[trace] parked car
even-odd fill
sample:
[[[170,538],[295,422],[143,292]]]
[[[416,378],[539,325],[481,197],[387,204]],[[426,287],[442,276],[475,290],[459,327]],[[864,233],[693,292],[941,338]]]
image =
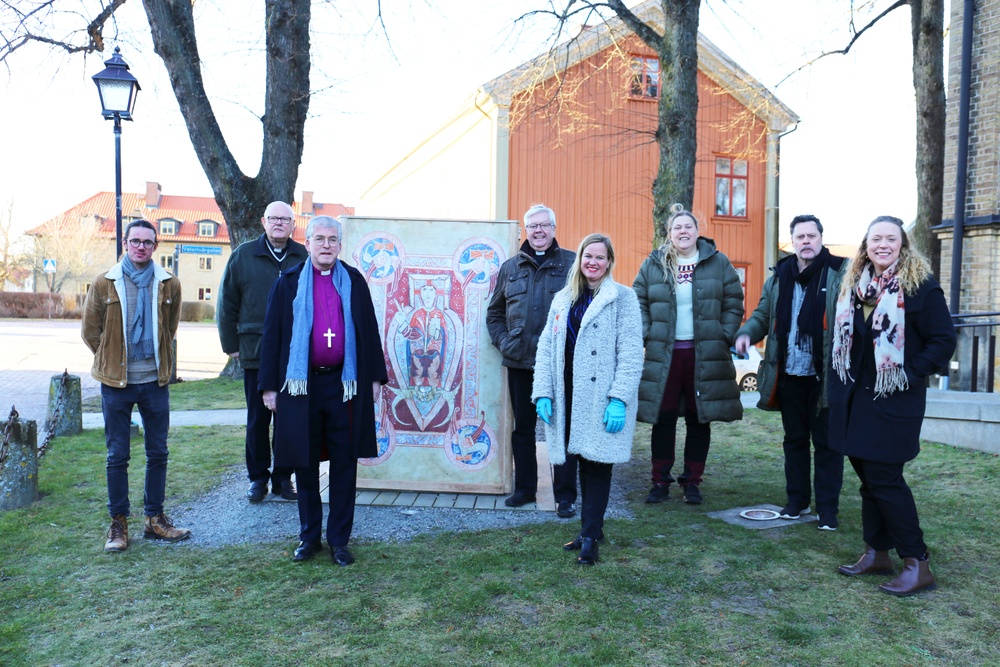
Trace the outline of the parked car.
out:
[[[731,347],[731,354],[736,370],[736,380],[742,391],[758,391],[757,377],[758,367],[762,360],[762,356],[756,348],[751,346],[747,349],[747,354],[741,357]]]

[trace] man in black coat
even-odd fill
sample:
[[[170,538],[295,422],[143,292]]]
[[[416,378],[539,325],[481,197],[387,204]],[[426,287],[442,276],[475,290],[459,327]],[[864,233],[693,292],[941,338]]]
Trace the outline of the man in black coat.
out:
[[[795,254],[779,261],[764,286],[759,305],[736,335],[735,350],[744,355],[749,345],[769,336],[764,362],[758,377],[761,397],[758,407],[767,410],[780,409],[785,433],[783,443],[787,499],[780,518],[792,520],[810,512],[810,439],[812,443],[814,486],[819,530],[833,531],[839,527],[839,501],[843,480],[843,456],[829,447],[829,414],[827,391],[832,339],[832,328],[845,259],[831,254],[823,244],[823,225],[815,215],[798,215],[791,221],[790,230]]]
[[[347,547],[353,526],[358,458],[377,456],[374,401],[381,385],[388,381],[379,328],[369,290],[360,272],[337,259],[342,247],[343,229],[340,221],[327,216],[313,217],[307,228],[305,246],[310,256],[305,263],[282,275],[274,284],[269,297],[265,319],[258,381],[264,404],[275,416],[275,465],[292,466],[297,480],[301,538],[292,560],[307,561],[322,549],[322,503],[319,484],[319,462],[329,460],[329,512],[326,535],[334,562],[345,567],[355,560]]]
[[[508,385],[514,419],[511,446],[514,462],[514,493],[504,501],[507,506],[518,507],[536,501],[537,475],[535,426],[537,418],[531,398],[536,347],[555,293],[564,287],[576,253],[560,248],[555,236],[556,221],[554,211],[542,205],[535,205],[524,214],[526,238],[517,255],[502,263],[487,311],[487,327],[492,343],[503,355],[503,366],[507,368]],[[569,518],[575,514],[577,463],[575,455],[569,455],[565,464],[554,468],[553,488],[559,518]]]
[[[243,369],[247,411],[247,422],[245,448],[247,472],[250,485],[245,495],[252,504],[262,501],[267,493],[267,485],[270,480],[273,493],[287,500],[294,500],[297,496],[291,481],[292,469],[275,466],[271,471],[271,412],[265,408],[258,390],[258,374],[261,342],[267,297],[274,282],[281,274],[302,263],[308,255],[304,246],[291,238],[295,217],[292,208],[284,202],[276,201],[268,205],[261,221],[265,232],[255,241],[242,244],[230,256],[219,289],[217,323],[223,352],[239,362]]]

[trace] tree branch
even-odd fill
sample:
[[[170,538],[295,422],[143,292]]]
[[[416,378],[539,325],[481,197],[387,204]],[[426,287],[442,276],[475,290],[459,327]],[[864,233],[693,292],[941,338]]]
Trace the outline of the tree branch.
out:
[[[903,6],[909,6],[909,0],[898,0],[873,19],[859,31],[855,32],[851,39],[845,47],[841,49],[823,53],[809,61],[792,71],[780,80],[775,86],[776,89],[789,78],[817,62],[821,59],[831,55],[846,55],[861,36],[866,31],[891,12]],[[853,17],[851,24],[853,28]]]

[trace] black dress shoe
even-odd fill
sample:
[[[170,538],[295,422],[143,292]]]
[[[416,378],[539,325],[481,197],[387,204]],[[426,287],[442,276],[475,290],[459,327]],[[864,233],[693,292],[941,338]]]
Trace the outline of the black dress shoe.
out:
[[[580,538],[581,549],[579,557],[577,559],[577,563],[581,565],[594,565],[598,560],[598,541],[592,538]]]
[[[563,500],[565,501],[559,501],[556,512],[558,517],[563,518],[572,518],[576,513],[576,506],[572,502]]]
[[[251,483],[246,493],[249,502],[254,503],[258,503],[262,501],[267,494],[267,482],[264,480],[254,480]]]
[[[536,495],[533,493],[528,493],[520,491],[517,491],[505,500],[504,504],[509,507],[519,507],[536,501]]]
[[[331,546],[331,553],[333,562],[340,566],[347,566],[353,563],[355,559],[352,553],[348,550],[346,546]]]
[[[292,561],[297,562],[301,562],[309,560],[322,550],[322,544],[315,544],[301,541],[295,550]]]
[[[289,479],[279,480],[272,479],[272,492],[276,495],[285,500],[297,500],[297,494],[296,490]]]

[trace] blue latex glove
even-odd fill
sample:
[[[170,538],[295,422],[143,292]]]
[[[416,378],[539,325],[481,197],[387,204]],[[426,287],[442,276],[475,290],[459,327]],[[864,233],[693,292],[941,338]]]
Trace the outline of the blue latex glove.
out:
[[[607,433],[618,433],[624,428],[626,419],[626,406],[619,398],[612,398],[604,413],[603,422],[606,426]]]
[[[552,406],[552,400],[546,397],[541,397],[536,400],[536,412],[540,419],[541,418],[544,423],[549,425],[551,424]]]

